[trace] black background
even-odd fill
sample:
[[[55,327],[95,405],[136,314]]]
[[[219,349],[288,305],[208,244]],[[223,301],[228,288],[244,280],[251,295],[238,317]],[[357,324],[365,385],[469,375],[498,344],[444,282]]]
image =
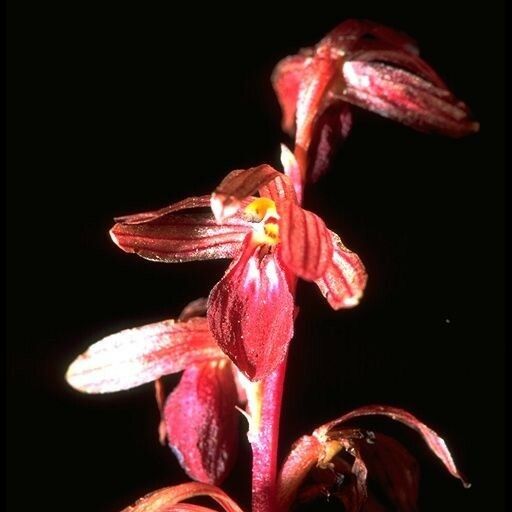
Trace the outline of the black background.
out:
[[[278,166],[280,112],[268,79],[277,60],[319,40],[326,32],[347,17],[366,17],[405,31],[418,40],[424,56],[471,107],[482,128],[479,134],[459,141],[421,134],[358,110],[354,130],[328,175],[306,193],[306,206],[321,215],[364,260],[370,277],[366,295],[358,309],[332,312],[313,285],[301,284],[297,302],[302,309],[291,350],[282,421],[282,455],[294,439],[329,419],[363,404],[382,403],[408,408],[442,434],[474,486],[467,491],[433,459],[416,436],[385,422],[369,422],[397,434],[422,462],[421,506],[423,510],[503,510],[504,369],[503,232],[504,213],[503,12],[499,3],[439,2],[424,3],[314,3],[306,7],[252,3],[206,9],[195,3],[163,9],[165,2],[125,4],[87,2],[20,4],[8,8],[8,239],[9,330],[7,356],[8,398],[8,510],[116,511],[150,490],[186,480],[170,450],[158,446],[157,413],[151,385],[107,396],[84,396],[70,389],[63,380],[67,365],[92,342],[117,330],[174,317],[187,301],[206,294],[227,267],[224,261],[162,266],[121,253],[106,234],[115,215],[153,209],[191,195],[208,193],[229,170],[267,162]],[[247,507],[249,452],[243,447],[237,469],[224,487]],[[331,504],[318,502],[316,510],[338,509]],[[178,380],[170,376],[169,389]]]

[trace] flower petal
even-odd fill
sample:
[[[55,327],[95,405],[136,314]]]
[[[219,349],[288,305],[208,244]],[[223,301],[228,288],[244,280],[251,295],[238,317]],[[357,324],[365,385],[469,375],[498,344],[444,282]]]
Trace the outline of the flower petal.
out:
[[[238,212],[242,205],[242,201],[256,192],[273,180],[284,178],[284,175],[267,164],[263,164],[246,170],[235,170],[229,173],[215,190],[211,197],[211,208],[218,223],[222,223]]]
[[[69,384],[80,391],[88,393],[107,393],[131,388],[154,380],[164,375],[181,371],[189,365],[207,359],[217,358],[223,356],[210,333],[206,318],[192,318],[186,322],[177,322],[169,320],[123,331],[107,337],[92,345],[70,365],[66,377]]]
[[[421,131],[434,132],[455,137],[463,136],[478,131],[479,125],[471,120],[468,109],[463,103],[459,101],[445,88],[439,87],[411,72],[378,62],[355,61],[344,62],[342,70],[346,85],[343,95],[344,100],[384,116],[395,120]]]
[[[297,202],[301,205],[303,196],[303,180],[298,163],[294,155],[286,145],[281,144],[281,150],[280,159],[285,175],[291,180],[295,193]],[[291,197],[286,197],[285,194],[281,194],[283,199],[291,199]],[[269,197],[272,197],[269,190]],[[280,200],[281,197],[277,196]]]
[[[385,495],[397,512],[415,512],[417,508],[419,481],[419,469],[416,459],[405,449],[403,445],[392,438],[383,434],[375,433],[371,443],[366,439],[355,441],[368,470],[370,480],[378,484],[381,493]]]
[[[111,229],[110,234],[113,240],[123,251],[136,254],[148,260],[170,263],[221,258],[231,258],[239,252],[239,247],[247,232],[251,229],[249,224],[240,217],[232,217],[221,226],[217,224],[211,212],[188,214],[177,214],[168,210],[173,207],[130,217],[125,221],[118,223]],[[167,212],[162,214],[163,210]]]
[[[304,209],[289,200],[279,204],[278,212],[280,216],[279,223],[279,235],[281,242],[279,249],[284,264],[300,277],[306,280],[313,281],[321,277],[327,271],[333,256],[333,245],[330,233],[324,223],[317,215]]]
[[[352,107],[343,102],[337,102],[325,110],[318,120],[315,129],[312,142],[308,154],[308,163],[307,177],[308,181],[315,182],[328,170],[331,161],[337,150],[343,143],[349,135],[352,125]]]
[[[320,290],[331,306],[335,310],[352,307],[358,304],[366,285],[367,279],[367,275],[363,264],[358,255],[345,247],[336,233],[330,232],[333,241],[334,249],[331,262],[322,276],[315,281]]]
[[[465,487],[469,487],[469,485],[457,468],[444,440],[435,432],[407,411],[395,407],[375,405],[358,408],[324,425],[315,431],[315,435],[321,438],[328,437],[328,432],[334,430],[340,425],[355,418],[373,415],[383,415],[402,423],[415,430],[421,435],[431,450],[443,463],[449,472],[455,477],[461,480]]]
[[[210,328],[219,346],[232,360],[241,372],[252,380],[259,380],[271,373],[284,358],[293,333],[293,301],[277,253],[270,253],[263,256],[259,254],[260,248],[251,246],[250,235],[244,245],[244,250],[238,259],[231,264],[223,278],[211,291],[208,304],[208,316]]]
[[[323,447],[319,440],[313,436],[304,436],[295,442],[285,460],[279,474],[277,487],[278,491],[278,510],[289,510],[300,487],[311,470],[316,466],[323,451]]]
[[[169,443],[183,468],[191,478],[206,483],[217,484],[224,480],[232,466],[236,455],[238,438],[237,433],[238,414],[235,408],[237,401],[237,392],[231,368],[231,363],[224,358],[192,365],[186,369],[179,383],[167,400],[164,413]]]
[[[124,509],[122,512],[164,512],[179,511],[178,505],[183,501],[202,496],[210,497],[223,507],[225,512],[243,512],[236,503],[226,494],[222,490],[217,487],[203,483],[191,482],[175,486],[163,488],[146,495],[138,500],[135,504]]]
[[[282,110],[282,130],[292,136],[295,128],[295,115],[300,86],[307,58],[305,55],[294,55],[285,58],[278,63],[272,74],[271,81]]]

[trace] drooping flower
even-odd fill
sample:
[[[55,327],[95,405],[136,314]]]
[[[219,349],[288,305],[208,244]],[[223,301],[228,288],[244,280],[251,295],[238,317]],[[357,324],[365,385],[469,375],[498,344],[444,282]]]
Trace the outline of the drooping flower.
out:
[[[301,194],[300,181],[292,180],[298,170],[290,152],[285,149],[283,160],[288,176],[267,165],[230,172],[211,196],[192,197],[157,211],[118,218],[110,233],[114,241],[124,251],[138,254],[147,259],[172,263],[177,262],[218,258],[233,258],[232,262],[224,276],[211,291],[208,303],[208,319],[211,330],[219,346],[250,380],[260,380],[274,370],[284,358],[293,333],[294,306],[291,291],[297,277],[315,282],[332,307],[336,309],[354,306],[358,303],[366,283],[366,273],[358,256],[346,248],[336,234],[330,231],[318,216],[300,206],[296,194]],[[210,205],[211,211],[197,211]],[[257,191],[260,197],[253,196]]]
[[[402,123],[420,131],[437,133],[454,137],[460,137],[477,131],[480,125],[472,120],[465,104],[456,99],[439,76],[420,56],[415,42],[406,35],[373,22],[362,20],[347,20],[326,35],[315,47],[301,50],[299,54],[287,57],[277,64],[272,77],[273,85],[283,112],[282,125],[284,131],[295,137],[295,153],[303,174],[309,180],[315,180],[325,171],[336,148],[349,134],[352,123],[352,105],[358,106]]]
[[[159,379],[163,376],[184,371],[178,385],[161,405],[162,423],[160,431],[161,440],[167,438],[181,465],[190,477],[203,483],[218,484],[226,477],[236,458],[238,414],[235,408],[239,401],[235,380],[237,371],[215,342],[204,317],[206,301],[202,299],[192,303],[184,309],[178,321],[168,320],[133,329],[125,330],[105,338],[91,346],[70,365],[66,377],[69,384],[80,391],[88,393],[106,393],[128,389]],[[157,391],[163,389],[158,384]]]
[[[279,477],[278,491],[279,510],[287,511],[296,499],[309,500],[323,496],[336,496],[343,503],[345,511],[382,512],[386,510],[400,512],[414,512],[417,508],[419,474],[417,462],[404,446],[387,435],[357,428],[346,423],[365,416],[381,415],[402,423],[418,432],[431,450],[441,461],[449,472],[467,487],[470,487],[457,468],[444,440],[435,432],[411,414],[399,408],[375,405],[358,408],[316,429],[312,435],[304,436],[297,441],[283,464]]]

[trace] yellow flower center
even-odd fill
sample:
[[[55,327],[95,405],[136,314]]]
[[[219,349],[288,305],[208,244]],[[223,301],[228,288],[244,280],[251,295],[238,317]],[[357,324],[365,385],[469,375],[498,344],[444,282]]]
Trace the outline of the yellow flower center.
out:
[[[261,197],[254,200],[245,208],[244,213],[249,221],[255,223],[253,235],[253,241],[259,245],[276,245],[279,241],[279,229],[277,221],[279,217],[274,200],[267,198]]]

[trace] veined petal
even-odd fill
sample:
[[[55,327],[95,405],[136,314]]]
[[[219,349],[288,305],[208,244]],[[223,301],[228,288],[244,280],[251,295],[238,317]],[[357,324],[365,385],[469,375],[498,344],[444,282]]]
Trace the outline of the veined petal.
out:
[[[232,360],[241,372],[252,380],[259,380],[271,373],[284,358],[293,333],[293,301],[277,253],[270,253],[263,256],[259,254],[260,248],[251,246],[251,237],[248,237],[244,245],[244,250],[238,259],[233,262],[222,279],[211,291],[208,304],[208,316],[210,328],[219,346]]]
[[[211,208],[218,223],[222,223],[234,215],[240,210],[243,201],[251,196],[274,180],[281,180],[287,177],[267,164],[263,164],[246,170],[235,170],[229,173],[215,190],[211,197]]]
[[[352,127],[352,107],[344,102],[336,102],[324,110],[323,114],[319,117],[308,154],[308,158],[307,181],[316,182],[328,169],[337,149],[341,146],[348,136]]]
[[[356,61],[344,62],[342,70],[346,85],[342,98],[346,101],[405,124],[421,131],[434,132],[455,137],[463,136],[478,131],[479,124],[471,120],[468,109],[463,103],[459,101],[445,88],[439,87],[411,72],[378,62]]]
[[[315,281],[320,290],[331,306],[335,310],[352,307],[358,304],[366,285],[367,279],[367,274],[363,264],[358,255],[345,247],[336,233],[330,232],[333,241],[334,249],[331,262],[322,276]]]
[[[163,488],[146,495],[138,500],[135,504],[124,509],[122,512],[176,512],[180,510],[179,506],[184,501],[198,497],[210,497],[223,507],[224,512],[243,512],[233,500],[219,488],[205,483],[191,482],[175,486]],[[195,510],[189,508],[188,510]]]
[[[469,487],[469,485],[457,468],[444,440],[438,434],[407,411],[394,407],[378,405],[360,407],[324,425],[315,431],[315,435],[321,439],[329,438],[329,432],[334,430],[339,426],[348,421],[356,418],[373,415],[383,415],[402,423],[418,432],[423,438],[431,450],[442,462],[448,471],[455,477],[462,481],[465,487]]]
[[[324,223],[317,215],[304,209],[289,200],[279,205],[278,212],[280,216],[279,223],[279,234],[281,242],[279,246],[279,251],[284,264],[300,277],[306,280],[313,281],[319,278],[327,271],[333,256],[333,245],[330,233]]]
[[[237,434],[238,414],[235,408],[237,401],[237,393],[230,362],[224,358],[191,365],[186,369],[178,385],[170,395],[166,403],[164,415],[169,443],[183,468],[191,478],[206,483],[217,484],[224,480],[232,466],[236,456],[238,438]]]
[[[313,436],[304,436],[295,442],[285,460],[279,474],[277,488],[278,498],[278,510],[286,511],[290,509],[301,485],[309,473],[317,464],[323,452],[324,448],[318,439]]]
[[[177,322],[169,320],[148,325],[139,328],[129,329],[107,337],[92,345],[70,365],[66,377],[69,384],[80,391],[88,393],[107,393],[131,388],[154,380],[164,375],[179,372],[191,364],[210,359],[222,357],[222,353],[216,344],[210,332],[206,318],[192,318],[185,322]]]
[[[110,234],[114,242],[125,252],[134,253],[148,260],[170,263],[223,258],[232,258],[239,252],[241,243],[247,233],[251,228],[248,222],[240,217],[233,217],[229,219],[222,225],[217,224],[211,212],[190,214],[176,214],[172,212],[160,213],[164,210],[130,217],[128,221],[119,222],[111,229]],[[143,221],[142,216],[147,216]]]
[[[282,130],[292,136],[295,128],[295,115],[300,86],[306,62],[308,58],[304,55],[294,55],[285,58],[278,63],[272,74],[271,81],[282,110]]]

